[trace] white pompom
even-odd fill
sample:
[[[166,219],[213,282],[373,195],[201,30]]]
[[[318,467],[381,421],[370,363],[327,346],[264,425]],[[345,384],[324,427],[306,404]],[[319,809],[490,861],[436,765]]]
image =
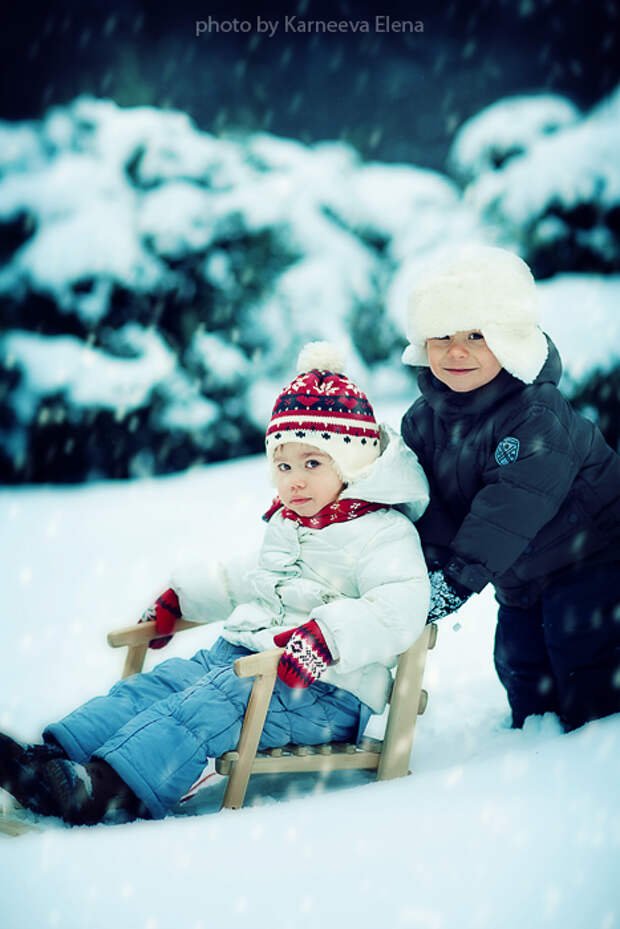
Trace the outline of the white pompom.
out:
[[[298,358],[297,365],[297,369],[298,373],[304,373],[314,369],[322,371],[328,371],[336,373],[344,373],[344,355],[334,344],[324,341],[315,341],[307,343],[301,351]]]

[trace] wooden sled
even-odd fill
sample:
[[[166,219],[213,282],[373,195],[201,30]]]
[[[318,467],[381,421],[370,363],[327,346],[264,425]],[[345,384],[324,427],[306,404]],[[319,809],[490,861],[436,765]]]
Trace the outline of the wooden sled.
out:
[[[240,677],[255,677],[236,751],[228,751],[216,760],[216,771],[229,777],[222,808],[242,808],[249,779],[252,773],[329,772],[339,770],[367,769],[376,771],[377,780],[397,778],[409,773],[409,764],[417,716],[424,712],[429,697],[422,684],[427,651],[435,646],[438,628],[432,623],[426,626],[417,641],[399,657],[390,699],[389,711],[383,741],[363,737],[359,744],[329,743],[317,746],[291,745],[257,753],[258,745],[275,683],[277,666],[284,649],[278,648],[241,657],[234,662],[234,671]],[[156,636],[154,621],[116,630],[108,635],[108,644],[113,648],[128,647],[122,677],[126,678],[142,670],[149,640]],[[174,628],[177,632],[200,625],[180,619]]]

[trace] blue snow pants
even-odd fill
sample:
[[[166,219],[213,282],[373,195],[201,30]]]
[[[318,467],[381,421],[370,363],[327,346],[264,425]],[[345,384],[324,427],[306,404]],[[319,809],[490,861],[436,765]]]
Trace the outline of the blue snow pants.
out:
[[[114,685],[108,695],[94,698],[45,730],[44,738],[56,738],[72,760],[83,763],[95,755],[110,764],[147,807],[154,818],[163,818],[200,775],[209,757],[216,757],[237,745],[253,679],[236,677],[232,662],[250,651],[219,638],[211,649],[198,651],[191,659],[173,658],[161,663],[152,672],[137,674]],[[328,741],[357,741],[372,711],[352,694],[334,686],[318,682],[306,689],[292,689],[277,679],[259,747],[264,749],[292,743],[318,744]]]
[[[557,712],[567,732],[593,719],[620,712],[620,605],[619,564],[588,567],[548,586],[534,605],[525,610],[500,604],[495,640],[494,656],[497,673],[507,692],[515,727],[521,727],[527,715]]]

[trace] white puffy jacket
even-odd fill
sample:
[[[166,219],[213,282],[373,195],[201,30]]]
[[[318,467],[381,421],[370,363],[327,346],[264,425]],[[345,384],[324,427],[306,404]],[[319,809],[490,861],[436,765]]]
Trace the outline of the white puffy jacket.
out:
[[[377,713],[383,712],[391,684],[390,668],[423,630],[429,605],[429,582],[417,532],[411,520],[419,517],[428,503],[428,484],[415,455],[390,428],[382,427],[382,453],[358,481],[346,488],[341,496],[400,506],[408,515],[393,508],[371,512],[354,520],[331,524],[319,530],[304,527],[276,512],[267,526],[257,568],[244,575],[216,564],[199,576],[178,573],[171,582],[179,597],[184,618],[204,623],[227,618],[222,635],[229,641],[257,651],[274,647],[273,635],[312,619],[318,622],[334,660],[320,680],[350,691]]]

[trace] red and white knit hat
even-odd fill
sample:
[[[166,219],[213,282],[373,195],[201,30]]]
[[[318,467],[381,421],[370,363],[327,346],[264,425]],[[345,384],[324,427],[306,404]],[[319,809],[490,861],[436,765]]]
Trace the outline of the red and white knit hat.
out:
[[[281,393],[276,400],[266,435],[266,451],[269,460],[272,464],[275,449],[282,444],[293,442],[307,444],[318,448],[331,456],[344,482],[351,483],[380,455],[379,428],[371,405],[363,392],[342,373],[343,359],[337,349],[328,342],[310,342],[302,349],[297,362],[298,375]]]

